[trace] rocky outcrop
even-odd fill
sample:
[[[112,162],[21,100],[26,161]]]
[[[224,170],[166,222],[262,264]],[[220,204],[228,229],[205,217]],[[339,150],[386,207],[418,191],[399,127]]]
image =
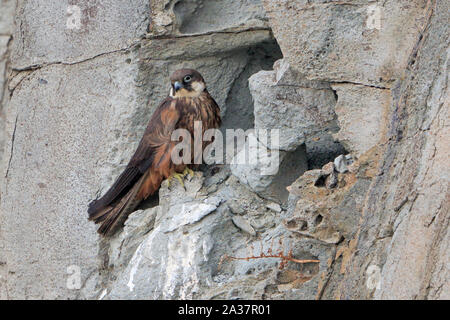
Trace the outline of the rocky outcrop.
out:
[[[313,140],[325,132],[337,130],[335,109],[336,99],[333,91],[328,83],[308,81],[297,75],[285,60],[279,60],[274,67],[275,71],[262,71],[249,78],[250,90],[254,101],[255,129],[280,129],[279,149],[283,151],[294,151],[308,140]]]
[[[248,141],[246,146],[249,154],[261,153],[256,162],[248,164],[236,163],[231,164],[232,173],[243,183],[247,185],[254,191],[263,196],[277,201],[286,202],[288,195],[286,189],[296,178],[307,170],[309,166],[320,166],[324,162],[345,151],[341,145],[334,142],[330,133],[338,131],[335,109],[336,105],[336,97],[329,83],[325,82],[307,80],[292,69],[284,58],[275,62],[273,71],[261,71],[249,77],[249,85],[254,105],[255,129],[257,133],[263,130],[279,130],[276,146],[264,145],[258,135],[259,145],[253,147]],[[271,166],[274,161],[280,164],[277,171],[270,172]],[[278,156],[278,160],[274,160],[272,156],[265,156],[264,153]],[[271,152],[276,148],[276,153]]]
[[[449,155],[448,140],[448,92],[448,77],[449,37],[448,28],[440,23],[449,17],[449,5],[442,2],[429,1],[420,34],[410,55],[404,77],[395,87],[391,108],[388,141],[380,151],[381,159],[379,169],[368,193],[357,237],[357,244],[351,250],[350,264],[347,270],[359,270],[346,276],[341,295],[345,298],[355,297],[385,299],[448,299],[450,295],[448,284],[449,272],[445,266],[448,262],[448,238],[449,209],[448,168],[444,168]],[[364,272],[368,278],[376,276],[371,270],[379,270],[379,286],[369,287],[362,286]]]
[[[98,1],[51,1],[37,9],[33,1],[18,1],[14,41],[10,42],[12,21],[6,22],[0,9],[0,26],[9,32],[0,31],[0,70],[7,69],[4,100],[5,150],[2,162],[0,233],[0,298],[125,299],[448,299],[448,217],[450,198],[448,188],[448,103],[449,5],[444,1],[365,1],[285,0],[267,1],[135,0],[125,5],[118,0],[105,7]],[[164,182],[158,196],[142,204],[127,220],[123,229],[113,237],[100,239],[86,213],[87,202],[104,192],[127,163],[157,102],[167,95],[167,75],[178,67],[195,67],[205,76],[208,88],[221,107],[224,130],[238,128],[254,132],[231,164],[205,166],[181,185]],[[280,129],[280,150],[258,133],[264,129]],[[258,162],[242,165],[238,160],[248,146]],[[276,156],[279,170],[266,171]],[[2,9],[15,7],[12,1],[2,1]]]
[[[400,1],[390,0],[381,3],[368,0],[347,1],[309,0],[282,0],[278,1],[264,0],[263,3],[269,17],[271,26],[284,55],[295,69],[309,80],[323,80],[331,82],[346,82],[381,87],[391,87],[392,82],[401,77],[406,67],[409,55],[413,49],[425,17],[425,7],[429,1],[425,0]]]

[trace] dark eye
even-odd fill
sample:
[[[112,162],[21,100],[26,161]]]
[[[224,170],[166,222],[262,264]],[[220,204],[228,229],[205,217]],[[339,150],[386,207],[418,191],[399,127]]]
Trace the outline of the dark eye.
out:
[[[189,75],[188,75],[184,77],[183,81],[186,83],[190,82],[192,79],[193,78]]]

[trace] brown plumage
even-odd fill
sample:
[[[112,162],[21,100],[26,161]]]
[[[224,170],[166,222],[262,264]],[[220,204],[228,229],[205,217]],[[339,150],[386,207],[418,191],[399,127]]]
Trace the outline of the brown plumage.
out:
[[[141,201],[158,191],[163,180],[167,178],[176,172],[182,172],[189,165],[183,164],[175,165],[171,159],[171,151],[178,142],[171,140],[172,131],[180,128],[187,129],[194,137],[194,121],[202,121],[203,131],[221,126],[220,109],[215,101],[208,92],[203,78],[197,71],[190,69],[182,69],[174,72],[170,78],[171,82],[170,95],[161,103],[152,116],[137,149],[125,169],[106,193],[99,199],[91,202],[88,209],[89,219],[101,224],[98,232],[104,235],[112,235],[123,224],[129,214],[134,211]]]

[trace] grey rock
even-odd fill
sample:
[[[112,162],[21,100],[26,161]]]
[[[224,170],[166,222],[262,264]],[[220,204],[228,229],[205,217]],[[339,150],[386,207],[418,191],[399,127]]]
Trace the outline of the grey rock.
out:
[[[415,26],[415,22],[426,17],[425,1],[421,0],[406,1],[401,3],[395,0],[391,0],[378,3],[367,0],[361,0],[356,2],[328,1],[317,0],[309,1],[303,0],[281,1],[263,0],[269,19],[269,23],[272,28],[285,57],[294,68],[309,80],[315,80],[335,82],[348,82],[389,87],[393,80],[397,79],[401,76],[419,33],[419,29]]]
[[[344,173],[348,171],[347,163],[346,159],[344,155],[339,155],[334,161],[334,166],[337,172],[338,171],[340,173]]]
[[[133,44],[137,42],[139,38],[145,35],[148,23],[149,2],[144,0],[134,0],[128,5],[123,5],[123,1],[110,1],[107,6],[101,4],[99,0],[93,1],[82,0],[70,3],[56,0],[51,0],[39,4],[32,1],[19,1],[16,15],[18,28],[15,30],[14,37],[17,41],[13,42],[13,67],[17,69],[24,69],[32,66],[53,63],[73,63],[92,58],[105,53],[129,48]]]
[[[305,80],[289,67],[285,60],[278,60],[274,66],[274,71],[260,71],[249,78],[249,86],[254,102],[255,132],[259,133],[261,129],[268,130],[279,129],[279,145],[269,144],[258,136],[258,146],[254,146],[248,142],[245,147],[249,150],[249,155],[255,155],[260,150],[279,150],[279,170],[269,174],[264,174],[264,169],[272,163],[270,157],[261,156],[255,163],[232,163],[231,168],[233,174],[259,194],[268,198],[285,202],[289,194],[284,190],[296,177],[307,169],[307,164],[304,143],[319,140],[324,131],[336,129],[334,107],[336,101],[333,91],[324,83]],[[242,157],[246,152],[244,148],[235,159]],[[325,138],[325,143],[320,142],[316,144],[329,146]]]
[[[67,288],[70,266],[79,267],[81,284],[97,269],[98,237],[94,223],[87,221],[87,205],[101,186],[107,187],[110,183],[112,168],[116,167],[118,159],[129,157],[136,142],[135,137],[118,134],[133,116],[132,112],[123,112],[119,110],[131,110],[135,107],[133,74],[137,66],[123,63],[130,56],[118,53],[81,64],[70,66],[57,65],[37,70],[25,77],[16,87],[7,109],[6,128],[9,139],[3,160],[3,174],[6,178],[2,186],[1,206],[2,214],[2,232],[5,240],[8,274],[8,292],[10,298],[37,299],[75,298],[79,295],[76,287]]]
[[[448,264],[449,259],[448,244],[449,239],[448,210],[448,144],[443,137],[448,136],[449,107],[444,107],[448,98],[448,76],[449,56],[448,37],[448,27],[440,22],[450,18],[450,3],[436,1],[428,24],[429,28],[424,32],[417,56],[422,58],[412,62],[414,69],[407,73],[404,84],[394,102],[401,109],[405,108],[405,119],[396,123],[398,129],[404,132],[405,137],[398,141],[394,139],[383,156],[383,161],[389,159],[392,171],[383,168],[384,175],[375,186],[381,192],[372,194],[368,200],[374,214],[364,219],[364,234],[369,235],[369,242],[378,236],[378,232],[367,233],[367,229],[377,225],[377,231],[387,225],[395,225],[393,238],[375,242],[376,254],[369,258],[367,252],[357,260],[368,259],[372,265],[383,261],[379,289],[374,290],[373,295],[375,299],[448,299],[450,295]],[[388,199],[383,200],[382,196],[385,192],[389,193]],[[413,190],[427,190],[416,194]],[[401,206],[406,196],[409,200]],[[423,131],[423,127],[428,127],[430,131]],[[393,210],[400,206],[399,213]],[[420,160],[414,155],[420,155]],[[378,208],[375,204],[381,204]],[[437,119],[448,119],[443,121]]]
[[[388,125],[387,115],[391,102],[391,91],[387,90],[370,87],[348,84],[331,85],[336,92],[338,99],[335,109],[338,119],[340,129],[338,133],[334,134],[334,138],[338,140],[345,146],[347,151],[354,153],[357,157],[376,145],[382,143],[382,138],[385,136]]]
[[[14,30],[14,16],[16,5],[17,0],[1,0],[0,3],[0,35],[4,36],[13,34]]]
[[[257,0],[228,0],[230,1],[216,0],[205,1],[197,0],[189,0],[185,1],[176,2],[174,6],[174,11],[176,19],[176,24],[181,34],[193,34],[237,28],[242,28],[243,24],[247,28],[262,28],[267,27],[265,13],[261,1]],[[214,20],[209,18],[214,16]]]
[[[277,86],[289,86],[309,88],[320,89],[330,89],[330,83],[326,81],[314,81],[308,80],[294,69],[290,67],[288,59],[284,58],[276,61],[273,66],[273,70],[275,71],[275,80]]]
[[[11,38],[11,36],[7,34],[3,35],[0,34],[0,110],[4,110],[8,100],[9,96],[6,87],[7,76],[7,71],[9,60],[9,45]],[[0,157],[2,157],[5,140],[5,135],[4,131],[5,124],[3,115],[0,115]],[[0,2],[0,7],[2,5]]]
[[[177,184],[169,190],[164,182],[160,195],[160,206],[156,210],[157,216],[154,227],[142,237],[126,233],[130,238],[118,235],[117,239],[131,240],[140,238],[140,245],[135,248],[120,246],[111,247],[109,253],[113,256],[125,256],[130,257],[125,265],[111,265],[113,277],[107,282],[106,289],[98,293],[98,299],[125,299],[160,298],[173,299],[178,297],[193,298],[201,297],[214,298],[227,297],[260,298],[264,295],[274,297],[281,295],[287,296],[300,286],[297,278],[307,273],[310,277],[306,291],[300,291],[308,297],[319,279],[318,269],[313,268],[295,272],[286,278],[286,275],[276,276],[280,259],[259,257],[262,253],[268,254],[270,248],[275,253],[282,249],[286,253],[291,248],[296,258],[311,258],[319,254],[321,258],[330,254],[329,249],[317,247],[312,250],[308,244],[294,246],[291,238],[281,245],[289,236],[279,224],[279,218],[266,210],[266,203],[239,183],[233,175],[224,183],[219,181],[220,189],[213,195],[204,194],[204,190],[206,179],[198,176],[185,182],[186,190]],[[228,206],[221,206],[224,202],[228,203],[237,197],[247,210],[245,216],[228,214]],[[253,235],[257,234],[251,225],[256,222],[260,223],[258,232],[263,240],[251,240],[236,227]],[[219,206],[213,211],[205,210],[201,205],[207,203]],[[271,293],[267,286],[280,286],[280,291]],[[223,256],[232,256],[243,260],[223,260]],[[192,208],[188,216],[182,207]],[[139,216],[147,216],[146,211],[139,211]],[[130,218],[135,221],[143,221],[135,219],[131,214]],[[244,258],[255,256],[248,260]]]
[[[277,71],[262,71],[250,77],[249,82],[250,91],[253,97],[254,103],[255,125],[256,129],[280,129],[280,136],[279,149],[285,151],[292,151],[296,149],[308,139],[314,138],[317,133],[324,131],[334,126],[335,115],[334,108],[336,102],[334,94],[332,90],[323,88],[319,89],[314,88],[317,86],[308,87],[306,83],[294,85],[288,85],[278,84],[276,79],[284,77],[280,73],[287,73],[285,65]]]
[[[217,209],[217,205],[200,202],[194,202],[190,203],[184,203],[180,206],[174,206],[173,209],[174,211],[181,213],[169,221],[168,225],[163,228],[163,232],[171,232],[181,227],[188,225],[194,224],[202,219],[209,214],[213,212]]]
[[[259,141],[255,145],[247,141],[245,146],[234,159],[230,166],[232,174],[237,177],[241,183],[247,185],[254,191],[260,195],[268,199],[285,202],[288,196],[286,188],[298,175],[306,171],[307,167],[306,154],[304,146],[300,146],[296,151],[288,153],[283,151],[279,151],[278,156],[276,151],[267,149],[266,146]],[[245,154],[257,156],[255,161],[240,162],[239,159],[246,159]]]
[[[132,1],[129,5],[114,0],[107,8],[98,1],[49,2],[41,6],[32,1],[19,1],[15,30],[12,21],[15,1],[2,0],[0,12],[0,81],[3,87],[6,149],[2,162],[0,234],[0,298],[16,299],[330,299],[445,299],[449,297],[448,274],[448,128],[448,25],[450,5],[447,1],[414,0],[410,1],[264,0],[228,1],[172,0]],[[270,175],[261,175],[261,165],[267,164],[267,158],[254,165],[208,167],[181,186],[163,184],[156,207],[146,203],[126,220],[123,230],[110,239],[98,239],[94,225],[86,220],[86,204],[108,188],[130,158],[153,110],[168,93],[167,76],[178,67],[197,67],[205,77],[210,91],[222,109],[224,128],[279,128],[287,132],[281,139],[279,170]],[[301,264],[291,260],[281,270],[279,252],[297,259],[319,259],[318,263]],[[256,145],[273,153],[274,147],[261,138]],[[76,5],[81,9],[81,25],[76,18]],[[269,204],[267,199],[283,206],[284,210]],[[80,279],[81,289],[71,287]],[[332,161],[345,153],[337,165]],[[16,70],[10,70],[9,55]]]
[[[335,188],[338,183],[338,177],[336,173],[336,172],[332,171],[334,172],[330,173],[326,179],[325,184],[325,186],[329,189]]]
[[[245,232],[253,236],[257,235],[256,234],[255,230],[253,228],[247,220],[242,217],[237,215],[238,216],[233,216],[232,219],[233,223],[240,229]]]
[[[172,0],[155,0],[150,2],[151,10],[151,20],[150,31],[152,35],[157,36],[166,35],[170,34],[180,36],[216,32],[214,31],[240,32],[244,30],[268,29],[265,11],[260,0],[231,0],[227,1],[219,0],[201,1],[203,0],[186,0],[182,1]]]
[[[366,179],[359,179],[347,192],[341,201],[337,202],[335,207],[330,209],[330,224],[337,230],[347,239],[353,238],[356,232],[364,205],[364,200],[370,185],[370,180]]]
[[[230,166],[232,173],[243,183],[250,186],[254,191],[262,191],[269,186],[279,169],[279,164],[284,158],[287,152],[277,152],[271,153],[269,149],[257,139],[255,135],[250,135],[251,138],[256,144],[250,143],[248,139],[244,147],[236,156]]]
[[[335,166],[334,162],[331,162],[327,163],[327,164],[323,166],[321,170],[322,170],[323,174],[328,175],[330,175],[334,173],[335,171]]]
[[[227,250],[234,250],[221,240],[228,239],[233,236],[240,247],[245,242],[231,221],[231,217],[227,213],[226,207],[221,205],[224,194],[219,196],[205,196],[202,191],[203,178],[197,175],[190,181],[185,181],[185,189],[178,185],[172,186],[169,191],[165,182],[160,192],[160,201],[157,218],[153,229],[146,234],[138,247],[132,251],[132,256],[125,268],[118,267],[117,278],[108,285],[107,292],[102,299],[136,299],[151,298],[160,299],[193,298],[204,294],[205,289],[213,285],[213,277],[220,259]],[[112,251],[116,255],[124,250],[124,254],[129,253],[127,248],[115,247]]]
[[[125,299],[162,298],[166,299],[183,298],[192,298],[201,287],[207,283],[211,266],[207,264],[211,257],[211,252],[215,242],[212,231],[223,223],[221,214],[216,211],[218,203],[216,200],[211,202],[207,201],[203,197],[197,198],[203,179],[196,177],[189,181],[184,182],[187,192],[179,185],[171,186],[171,190],[167,189],[167,182],[161,190],[160,207],[153,230],[148,233],[134,252],[128,264],[111,285],[104,299],[120,298]]]
[[[133,213],[128,217],[120,234],[111,239],[108,244],[108,264],[118,268],[126,266],[130,259],[132,254],[142,242],[145,235],[153,229],[158,211],[160,208],[159,206],[145,210],[139,210]]]
[[[254,128],[254,105],[252,96],[250,92],[248,78],[261,70],[270,70],[277,59],[279,59],[282,55],[278,45],[275,41],[271,42],[268,41],[258,46],[253,47],[249,51],[249,58],[248,63],[237,79],[236,79],[225,103],[226,115],[222,124],[222,128],[237,128],[245,130],[252,128]]]
[[[235,200],[232,200],[227,202],[227,205],[233,214],[237,214],[242,215],[246,213],[246,211],[239,202]]]
[[[282,210],[281,206],[277,203],[271,202],[267,204],[266,203],[266,207],[275,212],[276,212],[280,213]]]
[[[8,79],[9,53],[10,44],[14,30],[14,13],[16,5],[16,0],[0,0],[0,159],[3,158],[4,145],[6,137],[5,130],[5,123],[4,114],[9,99],[9,95],[7,91],[6,84]],[[0,300],[5,300],[8,298],[6,281],[8,272],[7,267],[4,238],[2,229],[4,228],[2,221],[2,212],[0,212]],[[0,177],[0,182],[4,178]]]

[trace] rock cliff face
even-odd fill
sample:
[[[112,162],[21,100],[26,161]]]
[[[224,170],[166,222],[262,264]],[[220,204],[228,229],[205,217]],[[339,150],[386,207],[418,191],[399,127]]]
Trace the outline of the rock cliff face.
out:
[[[135,0],[127,2],[112,0],[107,7],[99,1],[76,0],[44,2],[3,0],[0,4],[0,87],[2,160],[0,230],[0,299],[199,299],[450,299],[449,250],[449,122],[448,73],[450,4],[445,1],[421,0],[396,1],[272,0]],[[280,129],[279,170],[269,175],[260,174],[269,158],[261,158],[257,164],[221,164],[205,166],[185,183],[186,188],[164,182],[158,196],[142,204],[126,221],[123,230],[111,238],[101,239],[87,218],[87,203],[105,191],[128,162],[152,112],[168,92],[168,74],[181,67],[197,68],[204,76],[209,90],[220,106],[224,121],[222,129]],[[260,140],[257,144],[273,154],[273,147]]]

